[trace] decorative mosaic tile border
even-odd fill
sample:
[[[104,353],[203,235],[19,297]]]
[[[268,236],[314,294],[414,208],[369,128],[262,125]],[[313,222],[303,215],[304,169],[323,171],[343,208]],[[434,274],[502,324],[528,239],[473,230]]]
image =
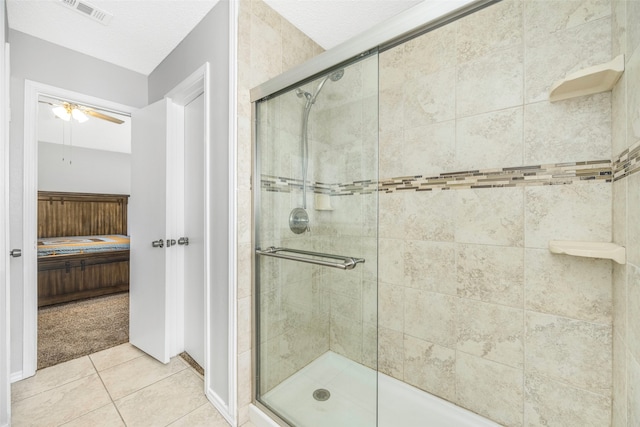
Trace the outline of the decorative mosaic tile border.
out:
[[[622,152],[613,162],[613,180],[617,181],[634,173],[640,171],[640,140],[638,142]]]
[[[311,192],[336,196],[359,194],[368,194],[378,191],[388,193],[399,191],[422,191],[511,187],[571,184],[575,182],[587,181],[612,182],[613,178],[612,162],[608,160],[599,160],[595,161],[575,162],[556,164],[454,172],[425,177],[421,175],[391,178],[379,181],[367,180],[341,184],[333,184],[317,182],[308,184],[308,188]],[[289,192],[302,189],[302,180],[266,175],[262,175],[262,188],[267,191],[276,192]],[[640,170],[640,145],[636,151],[629,152],[625,161],[628,166],[620,168],[623,173],[633,167],[633,171]],[[632,152],[635,156],[632,164],[630,159]]]

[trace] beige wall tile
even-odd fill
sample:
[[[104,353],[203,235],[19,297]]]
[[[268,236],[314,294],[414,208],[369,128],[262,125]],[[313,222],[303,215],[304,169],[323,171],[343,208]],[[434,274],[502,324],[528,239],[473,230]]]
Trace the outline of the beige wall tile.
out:
[[[612,15],[612,56],[614,57],[620,54],[626,54],[626,43],[627,31],[626,27],[627,23],[627,0],[611,0]]]
[[[627,407],[627,354],[625,341],[619,333],[615,332],[613,336],[613,359],[612,368],[613,370],[612,405],[614,412],[618,412],[624,414],[626,419]]]
[[[626,412],[621,412],[617,407],[613,407],[612,410],[612,417],[611,426],[614,427],[627,427],[627,416]]]
[[[574,240],[611,242],[611,184],[602,182],[585,185],[578,184],[536,187],[525,188],[525,244],[527,248],[548,248],[549,240]]]
[[[402,331],[388,329],[380,326],[378,334],[378,370],[385,374],[400,380],[404,380],[404,335]]]
[[[443,122],[416,127],[405,124],[404,141],[402,148],[402,167],[397,176],[411,176],[415,175],[436,176],[441,173],[451,171],[455,168],[455,158],[456,128],[455,121],[451,120]],[[416,153],[424,153],[417,157]]]
[[[404,322],[404,330],[406,334],[443,346],[454,349],[456,344],[456,315],[457,297],[430,292],[406,288],[404,293],[405,299],[404,307],[405,311]]]
[[[380,103],[380,120],[379,129],[381,134],[386,133],[395,132],[403,129],[405,124],[404,115],[405,108],[415,108],[414,102],[409,106],[405,107],[405,101],[403,83],[399,84],[385,88],[381,87],[379,95]]]
[[[532,165],[603,159],[608,160],[611,155],[611,102],[609,92],[594,95],[555,102],[541,102],[525,106],[524,123],[525,164]]]
[[[528,15],[525,19],[525,34],[527,34],[526,51],[525,84],[525,103],[531,103],[548,99],[549,90],[558,81],[573,72],[595,65],[609,61],[611,57],[611,18],[605,18],[593,21],[564,30],[555,31],[547,36],[533,37],[528,35],[536,27],[531,24],[531,19]],[[532,5],[539,11],[545,14],[544,18],[551,22],[555,20],[551,16],[557,14],[557,9],[550,6],[550,2],[544,1],[531,1],[525,5],[525,16]],[[554,3],[561,10],[563,3],[574,3],[559,1]],[[608,10],[607,15],[611,14],[608,0],[605,6]],[[556,52],[563,52],[559,56]]]
[[[429,192],[412,192],[403,194],[405,211],[402,215],[396,216],[395,221],[403,225],[404,229],[403,238],[408,239],[442,242],[453,242],[455,237],[455,217],[451,215],[443,215],[443,212],[448,212],[455,211],[457,204],[457,195],[455,191],[431,191]],[[381,200],[386,197],[390,195],[381,195]]]
[[[456,170],[469,170],[499,168],[510,166],[518,166],[523,164],[523,111],[522,106],[510,109],[497,111],[456,120]]]
[[[457,286],[455,265],[456,259],[456,248],[454,243],[447,243],[412,240],[405,240],[404,268],[405,274],[404,285],[416,289],[427,290],[452,295],[456,295]]]
[[[516,46],[480,58],[476,60],[460,64],[457,69],[456,100],[456,117],[463,117],[517,106],[523,104],[523,46]]]
[[[612,285],[613,305],[613,315],[612,319],[613,323],[613,328],[626,342],[627,320],[627,266],[613,263]]]
[[[540,375],[563,382],[571,386],[607,396],[611,394],[611,362],[612,335],[610,325],[598,324],[531,312],[525,312],[526,328],[525,337],[525,362],[528,373]]]
[[[611,285],[612,265],[611,260],[593,259],[551,254],[547,249],[526,249],[525,254],[525,308],[529,310],[563,316],[575,319],[610,324],[612,311],[612,294]]]
[[[568,1],[564,0],[527,0],[525,3],[525,31],[528,41],[542,38],[553,33],[578,26],[610,15],[610,2],[606,0],[572,0]]]
[[[627,237],[626,246],[627,262],[640,267],[640,227],[637,225],[640,224],[640,173],[634,173],[627,178]]]
[[[627,85],[627,121],[628,125],[627,132],[627,143],[629,147],[640,140],[640,53],[640,49],[636,48],[634,53],[632,54],[627,63],[625,73],[625,78]],[[633,26],[637,28],[637,21]]]
[[[613,242],[626,247],[627,233],[627,187],[628,179],[623,179],[614,182],[612,186],[613,207],[612,208],[612,230]]]
[[[404,327],[404,287],[385,283],[379,281],[378,290],[379,326],[397,331],[402,332]]]
[[[417,78],[405,82],[403,86],[404,120],[403,125],[405,129],[451,120],[455,117],[456,99],[455,94],[456,90],[455,69],[451,68],[438,71],[428,75],[423,75]]]
[[[403,129],[387,132],[381,131],[379,135],[379,176],[381,180],[403,175],[402,174],[404,167],[402,163],[403,159],[403,143],[404,145]],[[381,128],[383,125],[381,121]],[[383,108],[381,104],[381,109]]]
[[[627,332],[627,343],[629,350],[636,360],[640,360],[640,268],[633,265],[627,265]]]
[[[481,358],[458,352],[456,359],[456,390],[457,396],[456,403],[462,406],[507,426],[523,426],[523,374],[521,369],[517,369]]]
[[[535,426],[592,427],[606,426],[610,424],[611,416],[611,403],[608,397],[586,391],[537,375],[527,375],[525,381],[525,426]]]
[[[633,53],[637,51],[638,47],[640,47],[640,30],[637,25],[640,20],[640,4],[634,0],[630,0],[625,3],[627,3],[626,18],[627,16],[626,29],[627,36],[626,45],[627,43],[626,51],[629,56]]]
[[[445,69],[450,69],[456,65],[456,28],[458,24],[454,24],[446,25],[404,43],[404,64],[405,74],[403,78],[408,80],[430,74]]]
[[[522,188],[503,188],[498,191],[482,189],[458,190],[458,200],[456,218],[455,240],[459,243],[469,243],[506,246],[523,246],[524,240],[524,229],[523,206],[524,200]]]
[[[633,426],[640,425],[640,364],[636,358],[632,354],[628,353],[627,370],[628,368],[628,391],[627,414],[627,426]]]
[[[627,133],[627,122],[626,118],[627,110],[627,78],[624,72],[621,77],[613,88],[611,97],[612,119],[612,136],[611,149],[612,159],[614,159],[626,149],[628,148]]]
[[[352,322],[333,314],[331,321],[330,332],[330,349],[335,352],[355,361],[359,363],[362,361],[362,344],[363,328],[361,322]]]
[[[252,14],[251,21],[251,61],[252,67],[251,82],[251,87],[257,86],[282,72],[282,39],[279,32],[279,26],[274,28],[258,16]],[[254,5],[265,5],[264,9],[270,9],[262,2],[253,2]]]
[[[523,343],[524,327],[522,310],[494,304],[488,304],[473,300],[461,298],[458,304],[457,322],[458,326],[457,343],[457,350],[516,368],[523,368]]]
[[[459,244],[457,248],[457,270],[458,296],[521,308],[523,307],[524,263],[524,254],[522,248],[477,245],[465,245]]]
[[[405,382],[443,398],[452,401],[455,399],[455,375],[456,351],[445,347],[407,335],[404,335],[404,372]]]
[[[470,15],[457,22],[457,38],[456,42],[457,58],[459,63],[466,62],[491,53],[518,45],[523,42],[523,2],[519,0],[508,0],[491,6]]]
[[[238,346],[238,353],[242,353],[251,349],[251,344],[252,336],[251,332],[252,328],[252,304],[251,297],[246,297],[238,300],[238,322],[237,326]]]
[[[405,79],[404,45],[400,45],[398,46],[383,52],[379,54],[379,89],[383,90],[389,87],[393,87],[402,84]]]
[[[381,238],[379,241],[379,280],[386,283],[400,285],[404,285],[404,279],[405,275],[404,270],[404,263],[405,243],[403,240],[393,239],[385,239]]]
[[[403,239],[405,235],[405,221],[409,215],[416,215],[416,212],[406,212],[405,203],[408,199],[404,193],[400,192],[385,194],[381,194],[379,200],[379,238]]]

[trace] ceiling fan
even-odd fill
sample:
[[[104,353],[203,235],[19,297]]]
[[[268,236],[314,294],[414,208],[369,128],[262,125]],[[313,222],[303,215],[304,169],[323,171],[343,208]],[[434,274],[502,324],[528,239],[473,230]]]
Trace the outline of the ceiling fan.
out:
[[[57,101],[60,103],[56,103],[40,99],[39,102],[46,104],[51,105],[53,113],[62,120],[68,121],[73,118],[80,123],[86,122],[89,116],[108,121],[113,123],[120,124],[124,123],[124,121],[115,117],[99,112],[95,109],[75,103],[64,101]]]

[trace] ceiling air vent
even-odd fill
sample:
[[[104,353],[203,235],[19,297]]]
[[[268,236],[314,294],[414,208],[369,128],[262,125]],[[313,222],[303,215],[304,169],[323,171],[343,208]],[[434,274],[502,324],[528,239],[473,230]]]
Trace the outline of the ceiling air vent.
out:
[[[87,2],[83,0],[59,0],[60,4],[65,6],[76,11],[81,14],[105,25],[108,25],[113,15],[110,13],[100,9]]]

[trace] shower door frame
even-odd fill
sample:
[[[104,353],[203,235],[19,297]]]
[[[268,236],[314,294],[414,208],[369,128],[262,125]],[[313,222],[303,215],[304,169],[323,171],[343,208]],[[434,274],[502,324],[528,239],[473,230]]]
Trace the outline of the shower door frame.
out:
[[[256,291],[259,282],[258,255],[255,250],[260,230],[258,220],[261,204],[261,174],[259,162],[257,103],[273,97],[358,61],[367,56],[374,50],[379,54],[400,44],[496,3],[502,0],[457,0],[433,4],[423,2],[388,20],[280,75],[250,90],[251,114],[252,164],[252,216],[251,220],[252,234],[252,305],[253,309],[252,334],[252,382],[251,386],[252,404],[279,425],[285,427],[291,426],[257,399],[258,383],[258,329],[260,322],[259,297]]]

